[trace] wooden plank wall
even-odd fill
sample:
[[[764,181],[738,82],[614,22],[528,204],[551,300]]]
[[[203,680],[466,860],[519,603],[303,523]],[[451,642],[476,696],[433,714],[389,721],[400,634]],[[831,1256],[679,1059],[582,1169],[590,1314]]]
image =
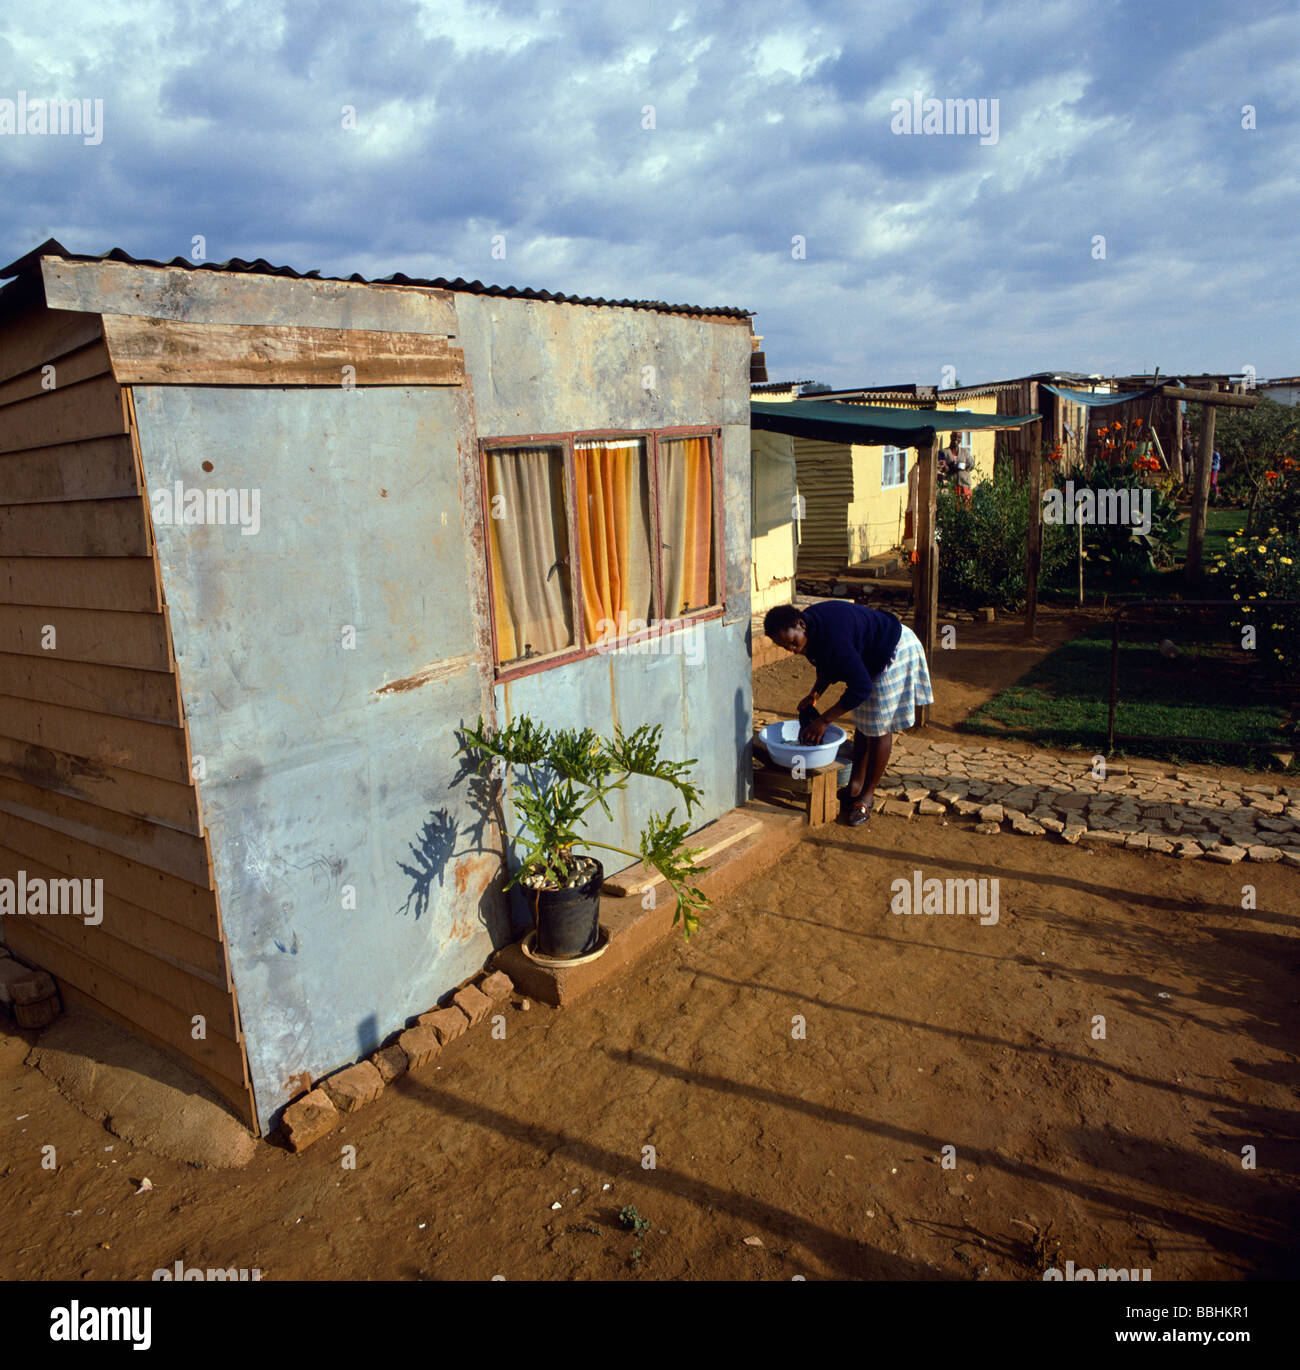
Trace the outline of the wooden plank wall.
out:
[[[103,920],[97,927],[70,916],[6,916],[1,933],[15,954],[55,974],[67,1002],[84,1004],[184,1060],[256,1131],[256,1119],[197,786],[191,776],[189,746],[128,395],[113,376],[99,315],[33,308],[0,322],[0,877],[103,879]],[[206,1038],[194,1039],[194,1016],[205,1019]]]

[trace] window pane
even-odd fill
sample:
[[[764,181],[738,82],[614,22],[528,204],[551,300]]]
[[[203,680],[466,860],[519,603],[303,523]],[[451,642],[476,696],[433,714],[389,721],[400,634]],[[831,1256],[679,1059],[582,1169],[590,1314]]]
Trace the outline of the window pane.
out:
[[[885,446],[883,450],[881,488],[889,488],[903,484],[906,478],[906,469],[907,449],[893,446]]]
[[[492,587],[499,664],[504,664],[559,651],[574,643],[562,449],[553,448],[488,449],[486,455],[489,501],[489,532]]]
[[[653,571],[648,470],[645,439],[576,441],[574,451],[583,619],[587,642],[597,642],[646,628],[652,614]]]
[[[660,506],[664,599],[663,616],[673,618],[714,605],[717,599],[715,556],[715,518],[710,440],[706,436],[663,441],[660,445]]]

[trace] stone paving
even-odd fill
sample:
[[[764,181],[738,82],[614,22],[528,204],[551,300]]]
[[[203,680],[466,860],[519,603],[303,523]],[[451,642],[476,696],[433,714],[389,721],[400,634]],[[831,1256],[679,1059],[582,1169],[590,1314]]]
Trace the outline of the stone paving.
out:
[[[1046,752],[1015,752],[984,745],[961,746],[910,738],[905,734],[896,738],[889,766],[876,793],[876,809],[895,816],[940,815],[975,820],[976,832],[1008,831],[1034,837],[1051,836],[1072,844],[1082,841],[1157,852],[1178,858],[1233,863],[1245,860],[1300,865],[1300,784],[1275,785],[1263,780],[1240,785],[1178,770],[1167,764],[1137,760],[1105,764],[1105,779],[1094,775],[1091,757],[1065,758]]]

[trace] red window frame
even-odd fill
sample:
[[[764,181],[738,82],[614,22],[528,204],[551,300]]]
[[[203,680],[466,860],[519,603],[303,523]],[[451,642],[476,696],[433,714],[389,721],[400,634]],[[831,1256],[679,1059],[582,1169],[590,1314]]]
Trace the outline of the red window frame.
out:
[[[491,560],[491,537],[485,536],[484,547],[488,576],[488,599],[495,680],[503,682],[573,663],[609,650],[587,642],[581,597],[574,444],[579,441],[640,439],[645,442],[649,469],[652,537],[655,545],[652,623],[645,629],[622,640],[619,645],[639,643],[664,636],[724,615],[726,596],[725,521],[722,499],[722,451],[721,428],[715,424],[640,430],[576,430],[497,437],[479,440],[480,510],[486,535],[489,529],[487,454],[494,449],[518,447],[559,447],[563,457],[565,513],[569,540],[569,579],[576,643],[560,651],[503,666],[499,662],[497,618]],[[663,569],[659,472],[659,443],[689,437],[709,438],[714,517],[713,521],[716,603],[676,619],[663,617]],[[677,626],[667,630],[661,625],[670,622]]]

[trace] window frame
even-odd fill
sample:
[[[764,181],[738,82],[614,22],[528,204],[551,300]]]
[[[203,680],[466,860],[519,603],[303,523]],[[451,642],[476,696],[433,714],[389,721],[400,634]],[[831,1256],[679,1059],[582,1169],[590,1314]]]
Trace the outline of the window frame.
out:
[[[725,521],[723,504],[722,429],[716,424],[628,430],[608,429],[531,433],[479,439],[479,500],[494,676],[496,682],[506,682],[549,669],[561,667],[610,650],[587,641],[581,597],[578,516],[576,497],[575,443],[583,441],[643,440],[648,467],[650,506],[650,536],[653,541],[654,563],[652,570],[652,620],[646,628],[621,640],[619,646],[648,642],[723,616],[726,603]],[[529,447],[560,449],[562,456],[565,521],[569,542],[569,590],[575,642],[558,651],[506,664],[500,663],[496,605],[494,596],[488,489],[488,455],[493,449]],[[689,437],[709,438],[713,504],[713,542],[716,603],[671,620],[663,615],[663,553],[659,475],[660,443]],[[670,622],[676,626],[667,630],[662,625]]]
[[[887,444],[882,449],[881,491],[895,490],[907,487],[908,471],[908,448]],[[886,483],[884,478],[885,474],[885,464],[890,458],[891,452],[896,457],[901,454],[902,458],[901,479],[894,482]]]

